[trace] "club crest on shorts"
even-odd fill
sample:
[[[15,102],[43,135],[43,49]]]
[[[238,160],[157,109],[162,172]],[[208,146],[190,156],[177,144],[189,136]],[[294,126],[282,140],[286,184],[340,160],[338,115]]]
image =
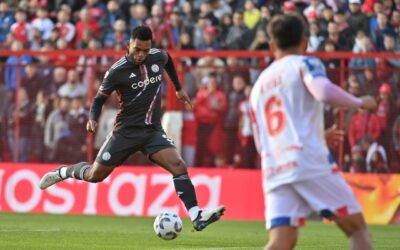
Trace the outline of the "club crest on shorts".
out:
[[[154,63],[151,67],[151,70],[155,73],[157,73],[159,70],[159,66],[155,64]]]
[[[111,158],[111,154],[108,152],[104,152],[102,155],[102,159],[106,161],[107,161]]]

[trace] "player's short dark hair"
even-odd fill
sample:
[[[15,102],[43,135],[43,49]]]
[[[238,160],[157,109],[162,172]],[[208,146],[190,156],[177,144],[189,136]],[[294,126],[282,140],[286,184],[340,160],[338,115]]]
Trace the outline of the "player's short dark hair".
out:
[[[134,28],[131,33],[131,39],[136,39],[144,41],[152,40],[152,33],[151,29],[147,26],[143,25],[141,25]]]
[[[289,48],[294,47],[300,44],[302,40],[305,35],[305,27],[304,20],[297,14],[287,14],[283,15],[278,15],[274,16],[269,24],[267,29],[269,37],[272,38],[276,46],[280,49],[285,49]]]

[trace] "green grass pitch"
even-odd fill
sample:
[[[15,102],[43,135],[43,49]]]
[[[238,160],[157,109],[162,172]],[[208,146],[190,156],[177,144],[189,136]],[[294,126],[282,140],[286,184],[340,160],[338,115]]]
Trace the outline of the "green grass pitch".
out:
[[[243,249],[247,250],[256,249],[262,249],[267,239],[266,233],[263,222],[251,222],[223,220],[212,225],[202,232],[193,232],[191,224],[187,219],[183,219],[184,227],[183,231],[177,239],[170,241],[165,241],[157,237],[153,230],[153,218],[125,217],[96,216],[58,215],[30,214],[18,214],[0,213],[0,249],[9,250],[26,250],[30,249],[45,250],[53,250],[66,249],[71,250],[80,249],[89,250],[136,249],[140,250],[153,249],[159,250],[164,249]],[[333,225],[324,224],[320,222],[308,222],[301,231],[297,249],[348,249],[347,241],[340,231]],[[400,226],[375,226],[369,226],[372,232],[375,249],[400,249]]]

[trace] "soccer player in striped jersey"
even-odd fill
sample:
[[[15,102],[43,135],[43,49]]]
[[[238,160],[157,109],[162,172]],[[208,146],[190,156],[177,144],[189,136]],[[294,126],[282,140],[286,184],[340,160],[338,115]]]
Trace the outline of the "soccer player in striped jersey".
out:
[[[189,177],[185,163],[177,151],[172,140],[167,137],[161,125],[161,89],[163,70],[167,72],[176,90],[176,97],[186,104],[192,106],[190,99],[185,91],[181,88],[172,59],[169,54],[159,49],[151,48],[152,32],[148,26],[137,26],[132,32],[128,47],[128,53],[112,65],[105,75],[102,83],[93,101],[90,111],[89,120],[86,127],[88,132],[95,132],[102,107],[108,97],[113,91],[117,92],[120,103],[120,111],[116,117],[114,130],[108,135],[93,164],[82,162],[69,166],[61,166],[57,169],[44,175],[40,181],[39,185],[42,190],[68,178],[72,178],[94,183],[103,181],[116,167],[120,165],[133,153],[140,151],[148,155],[153,162],[170,172],[173,176],[173,180],[176,192],[184,204],[196,230],[200,231],[220,218],[225,210],[224,206],[219,206],[213,209],[201,211],[199,208],[194,187]]]
[[[322,216],[334,221],[350,240],[352,249],[365,250],[372,249],[371,239],[359,205],[354,195],[344,179],[327,147],[324,135],[323,120],[323,111],[324,103],[335,106],[359,108],[373,110],[377,107],[373,97],[369,96],[358,98],[351,95],[335,85],[327,78],[323,63],[318,58],[303,55],[308,42],[305,36],[305,26],[302,20],[298,15],[288,14],[275,16],[268,25],[268,32],[271,39],[271,48],[274,52],[276,59],[269,67],[262,72],[255,84],[250,97],[251,116],[254,127],[255,142],[262,159],[262,177],[266,207],[266,226],[269,231],[269,242],[264,249],[293,249],[296,244],[298,233],[298,227],[302,225],[305,219],[312,211],[316,211]]]

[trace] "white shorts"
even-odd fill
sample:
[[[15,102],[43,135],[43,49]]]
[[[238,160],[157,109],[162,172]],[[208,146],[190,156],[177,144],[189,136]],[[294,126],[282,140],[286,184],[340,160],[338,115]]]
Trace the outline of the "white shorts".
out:
[[[266,208],[265,213],[267,230],[279,226],[293,226],[297,227],[303,225],[307,216],[313,211],[320,213],[321,216],[328,217],[334,214],[340,217],[361,212],[361,209],[353,193],[340,172],[334,174],[320,177],[304,181],[282,185],[266,193]]]

